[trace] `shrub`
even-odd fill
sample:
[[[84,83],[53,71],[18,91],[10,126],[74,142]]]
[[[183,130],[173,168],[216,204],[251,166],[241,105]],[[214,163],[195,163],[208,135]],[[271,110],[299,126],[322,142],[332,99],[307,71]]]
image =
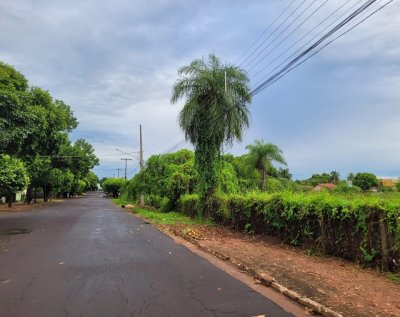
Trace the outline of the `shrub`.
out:
[[[283,192],[275,194],[256,194],[221,196],[213,196],[207,212],[214,220],[229,226],[239,231],[245,231],[250,228],[257,234],[266,234],[274,236],[286,243],[305,248],[317,253],[337,256],[356,261],[366,266],[379,267],[386,269],[397,270],[400,257],[400,201],[398,197],[382,200],[381,196],[370,195],[366,196],[357,195],[352,198],[324,193],[307,194]]]
[[[112,194],[112,196],[117,199],[121,191],[126,182],[124,179],[118,178],[109,178],[105,180],[104,180],[102,184],[102,187],[104,191],[107,195]]]
[[[163,197],[161,200],[159,209],[160,209],[161,212],[168,212],[172,211],[172,203],[170,199],[166,197]]]
[[[375,186],[377,186],[379,185],[379,181],[375,175],[370,173],[358,173],[354,176],[353,180],[353,184],[359,187],[363,190],[365,191]]]
[[[337,193],[346,194],[350,194],[359,193],[361,192],[361,188],[357,186],[353,185],[354,186],[350,186],[345,182],[340,182],[333,190],[333,192]]]
[[[178,210],[182,213],[186,215],[191,217],[195,217],[199,215],[200,206],[199,203],[200,202],[199,197],[197,194],[188,194],[181,196],[181,197],[178,202]]]

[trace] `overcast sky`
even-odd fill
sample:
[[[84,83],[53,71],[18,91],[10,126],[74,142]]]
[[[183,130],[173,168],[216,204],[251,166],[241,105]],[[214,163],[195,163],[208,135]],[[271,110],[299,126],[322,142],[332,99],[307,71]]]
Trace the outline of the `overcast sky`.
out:
[[[225,63],[238,65],[248,72],[252,88],[283,60],[355,6],[365,2],[360,0],[295,0],[286,13],[295,12],[285,21],[285,14],[269,29],[266,29],[293,0],[266,1],[258,0],[204,1],[172,0],[145,1],[125,0],[73,0],[69,1],[47,0],[0,0],[0,60],[14,66],[26,76],[30,83],[50,91],[52,96],[69,104],[81,124],[71,135],[73,140],[83,137],[94,146],[102,164],[94,170],[100,177],[117,175],[116,169],[125,167],[121,155],[115,149],[127,152],[139,151],[139,124],[143,126],[145,159],[151,155],[190,146],[181,142],[184,138],[177,123],[177,116],[183,104],[170,105],[171,88],[177,77],[177,68],[213,52]],[[250,105],[251,123],[243,141],[225,150],[236,155],[246,153],[245,146],[258,138],[276,144],[282,149],[290,170],[296,179],[303,179],[314,173],[338,170],[343,178],[350,172],[369,171],[381,176],[400,177],[400,8],[399,1],[395,1],[351,32],[338,40],[256,96]],[[128,162],[128,177],[132,176],[138,169],[138,160]],[[264,35],[252,48],[247,55],[243,54],[264,31]],[[371,9],[376,9],[387,1],[379,0]],[[335,14],[319,26],[317,25],[336,10]],[[261,48],[252,55],[248,56],[259,44]],[[282,53],[288,48],[286,57]],[[278,30],[279,22],[284,22]]]

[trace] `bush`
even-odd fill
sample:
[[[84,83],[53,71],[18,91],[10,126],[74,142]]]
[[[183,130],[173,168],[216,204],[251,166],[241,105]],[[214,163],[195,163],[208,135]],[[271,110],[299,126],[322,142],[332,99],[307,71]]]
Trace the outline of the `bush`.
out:
[[[118,198],[119,195],[122,189],[126,182],[124,179],[118,178],[109,178],[105,180],[104,180],[102,184],[102,187],[104,191],[107,195],[112,194],[113,198]]]
[[[333,192],[343,194],[352,194],[359,193],[361,192],[361,188],[357,186],[353,185],[354,186],[350,186],[345,182],[340,182],[333,190]]]
[[[173,209],[172,203],[170,199],[166,197],[163,197],[161,200],[159,210],[160,208],[160,211],[165,213],[168,212],[172,211]]]
[[[354,176],[353,180],[353,184],[359,187],[363,190],[365,191],[375,186],[377,186],[379,185],[379,181],[375,175],[370,173],[358,173]]]
[[[157,209],[160,209],[161,207],[162,202],[163,198],[157,195],[146,195],[145,198],[145,204],[148,205],[152,206]]]
[[[178,202],[178,210],[182,213],[186,215],[191,217],[195,217],[199,215],[200,206],[200,202],[199,197],[197,194],[188,194],[181,196],[181,197]]]
[[[289,244],[309,249],[316,253],[337,256],[356,261],[366,266],[379,267],[383,269],[398,270],[400,257],[400,198],[389,198],[382,200],[380,196],[356,196],[352,198],[324,193],[305,194],[284,192],[276,194],[260,194],[236,195],[213,197],[209,203],[207,212],[214,220],[229,226],[239,231],[245,231],[248,227],[257,234],[266,234],[274,236]],[[186,208],[192,208],[193,203],[186,203]],[[383,236],[386,241],[381,241]]]

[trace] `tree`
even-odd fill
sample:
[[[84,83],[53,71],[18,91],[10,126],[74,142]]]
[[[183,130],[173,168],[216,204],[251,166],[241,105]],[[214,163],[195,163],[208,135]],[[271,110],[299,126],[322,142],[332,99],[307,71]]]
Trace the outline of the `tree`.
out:
[[[338,184],[340,180],[340,176],[339,172],[335,171],[332,171],[330,174],[330,182],[337,185]]]
[[[272,165],[272,162],[276,162],[281,164],[286,165],[286,162],[282,155],[282,151],[275,145],[271,143],[264,143],[264,141],[255,140],[255,144],[250,144],[245,147],[249,150],[248,157],[248,164],[252,167],[259,171],[261,176],[262,190],[265,191],[266,187],[267,174],[268,170]]]
[[[191,62],[190,65],[181,67],[178,72],[180,78],[175,82],[171,99],[173,104],[184,98],[185,102],[179,116],[179,123],[185,134],[185,138],[193,144],[195,151],[195,165],[199,178],[199,188],[201,196],[207,200],[216,189],[220,155],[223,144],[231,144],[236,140],[241,141],[243,130],[249,126],[248,110],[246,103],[251,101],[250,89],[247,85],[249,81],[244,71],[231,65],[224,65],[214,54],[210,54],[207,62],[203,59],[197,59]]]
[[[8,155],[0,155],[0,191],[8,196],[8,206],[11,207],[13,200],[13,194],[23,189],[27,186],[29,180],[27,172],[25,167],[22,161],[18,159],[11,157]]]
[[[102,188],[107,195],[111,193],[113,196],[113,198],[118,198],[119,195],[121,191],[122,187],[126,182],[126,180],[125,179],[117,178],[108,178],[102,182]]]
[[[363,191],[365,191],[375,186],[377,186],[379,185],[379,181],[375,175],[371,173],[358,173],[354,176],[353,181],[353,185],[360,187]]]

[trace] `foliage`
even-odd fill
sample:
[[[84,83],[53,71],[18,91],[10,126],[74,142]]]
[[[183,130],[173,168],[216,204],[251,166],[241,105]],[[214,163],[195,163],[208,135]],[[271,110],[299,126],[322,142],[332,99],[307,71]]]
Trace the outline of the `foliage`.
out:
[[[282,155],[282,151],[275,145],[270,143],[266,143],[262,140],[255,140],[255,144],[250,144],[245,147],[249,150],[248,157],[248,164],[259,172],[261,176],[262,190],[265,191],[268,171],[272,168],[272,162],[275,162],[286,165],[286,162]]]
[[[243,130],[249,125],[247,104],[251,99],[250,90],[247,85],[249,80],[244,72],[238,68],[230,65],[223,65],[214,54],[210,54],[208,60],[198,59],[192,61],[190,65],[181,67],[178,72],[179,78],[173,86],[172,103],[177,103],[180,99],[185,98],[185,104],[179,115],[179,123],[184,132],[186,137],[193,145],[195,149],[195,166],[198,173],[199,191],[203,197],[207,197],[216,190],[221,148],[224,143],[230,144],[235,140],[241,140]]]
[[[22,161],[12,157],[8,155],[0,155],[0,192],[7,194],[9,197],[9,205],[11,208],[12,200],[13,199],[9,196],[23,189],[27,186],[29,178],[25,167]]]
[[[110,194],[112,194],[113,198],[118,198],[119,194],[120,194],[121,190],[126,182],[124,179],[118,178],[108,178],[102,182],[102,188],[107,195]]]
[[[333,171],[329,173],[315,174],[313,174],[310,178],[304,181],[305,184],[308,184],[312,186],[315,186],[319,184],[329,183],[338,184],[340,181],[340,175],[337,171]]]
[[[333,192],[337,193],[346,194],[356,194],[361,192],[361,188],[355,185],[349,186],[346,182],[342,181],[333,189]]]
[[[240,231],[252,231],[257,234],[266,234],[274,236],[287,243],[304,248],[312,252],[342,257],[348,259],[357,261],[366,266],[387,267],[391,270],[399,270],[400,250],[400,198],[396,196],[385,196],[385,200],[379,196],[373,195],[369,196],[361,195],[344,196],[325,193],[316,193],[308,194],[284,192],[273,194],[250,193],[245,195],[214,196],[208,214],[216,221]],[[187,213],[188,209],[192,214],[199,197],[193,196],[184,199],[179,211]],[[383,254],[383,245],[381,239],[381,234],[385,235],[388,243],[387,249],[388,257],[385,261]],[[384,220],[385,230],[380,224],[382,216]]]
[[[72,195],[79,193],[93,187],[94,176],[88,172],[95,166],[99,163],[91,145],[81,138],[72,145],[68,138],[68,133],[77,127],[78,122],[69,106],[60,100],[54,100],[49,92],[37,87],[29,85],[25,77],[11,66],[0,62],[0,154],[7,154],[19,158],[24,162],[30,178],[30,182],[28,186],[26,200],[30,204],[33,189],[42,187],[45,201],[52,195],[66,194],[68,192]]]
[[[369,189],[375,186],[377,186],[379,185],[379,181],[375,175],[371,173],[358,173],[354,176],[353,180],[353,184],[359,187],[364,191]]]
[[[134,176],[124,188],[123,191],[127,193],[128,198],[137,201],[142,193],[144,193],[146,202],[151,204],[156,203],[159,208],[162,198],[165,197],[169,199],[169,204],[164,204],[164,208],[174,209],[181,195],[193,192],[195,187],[196,175],[194,168],[194,157],[193,152],[186,150],[181,150],[177,152],[161,155],[153,155],[147,160],[145,168],[139,173]]]
[[[199,216],[200,207],[199,204],[199,195],[195,194],[187,194],[182,196],[179,200],[178,207],[179,211],[188,216],[193,217]]]

